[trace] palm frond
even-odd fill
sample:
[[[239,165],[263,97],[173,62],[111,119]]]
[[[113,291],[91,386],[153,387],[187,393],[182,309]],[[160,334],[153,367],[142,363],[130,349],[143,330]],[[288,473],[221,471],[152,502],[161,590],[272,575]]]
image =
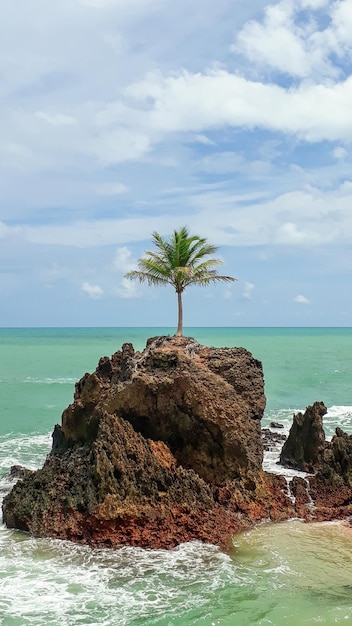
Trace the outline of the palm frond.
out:
[[[156,249],[159,251],[157,255],[166,262],[171,265],[173,260],[174,252],[173,247],[170,242],[164,239],[155,231],[152,234],[152,235]],[[150,254],[148,251],[145,253]]]
[[[146,283],[150,285],[155,285],[168,284],[169,282],[168,280],[160,278],[161,277],[154,276],[146,272],[134,270],[129,272],[125,274],[125,278],[126,277],[132,280],[137,280],[141,283]]]
[[[203,275],[197,276],[194,277],[194,280],[190,280],[187,284],[194,284],[198,285],[202,287],[219,282],[233,282],[238,280],[234,278],[229,276],[223,276],[221,275],[208,273]]]
[[[162,273],[168,273],[170,269],[170,266],[167,259],[164,258],[160,255],[156,253],[152,252],[146,252],[147,256],[143,258],[138,260],[138,265],[143,271],[145,268],[145,263],[150,264],[154,267],[158,267]]]
[[[126,273],[126,277],[155,284],[159,282],[172,284],[177,291],[182,290],[189,284],[212,282],[224,280],[230,281],[232,277],[222,277],[217,275],[216,267],[223,264],[221,260],[213,258],[206,258],[218,250],[217,246],[209,244],[207,240],[196,235],[190,235],[188,228],[184,226],[179,229],[175,229],[168,240],[155,231],[152,234],[155,250],[145,250],[145,256],[138,260],[138,271]]]
[[[190,266],[193,273],[207,271],[211,271],[215,270],[215,268],[223,265],[223,263],[220,259],[208,259],[197,264],[193,264]]]
[[[189,253],[189,265],[193,265],[199,260],[214,253],[218,251],[218,247],[214,245],[208,244],[205,239],[198,239],[193,245]]]

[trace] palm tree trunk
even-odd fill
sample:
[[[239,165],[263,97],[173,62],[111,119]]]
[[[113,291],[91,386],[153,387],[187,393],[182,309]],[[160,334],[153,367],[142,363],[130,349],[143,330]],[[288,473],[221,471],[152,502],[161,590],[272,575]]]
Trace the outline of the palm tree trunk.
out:
[[[175,334],[175,336],[182,336],[183,334],[183,316],[182,297],[182,293],[181,291],[177,291],[178,303],[178,325],[177,330]]]

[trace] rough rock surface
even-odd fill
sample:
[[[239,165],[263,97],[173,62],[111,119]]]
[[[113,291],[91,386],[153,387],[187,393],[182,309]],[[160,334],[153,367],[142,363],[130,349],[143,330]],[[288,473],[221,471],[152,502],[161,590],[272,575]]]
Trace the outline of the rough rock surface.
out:
[[[141,353],[135,353],[131,344],[126,344],[110,358],[104,356],[93,374],[86,374],[76,385],[73,403],[63,413],[61,426],[55,426],[52,450],[41,469],[26,476],[16,484],[2,505],[5,524],[39,535],[114,546],[125,544],[149,547],[171,547],[181,542],[196,539],[226,545],[232,534],[262,519],[282,520],[294,514],[291,501],[286,495],[286,482],[283,477],[266,474],[261,470],[263,454],[260,422],[265,407],[264,384],[261,363],[243,348],[219,349],[204,347],[190,338],[158,337],[148,341],[146,349]]]
[[[300,412],[293,416],[293,422],[287,439],[283,446],[280,456],[280,463],[284,466],[306,472],[313,472],[322,467],[325,447],[325,433],[323,427],[323,417],[327,411],[326,406],[321,402],[315,402],[312,406],[308,406],[304,414]]]
[[[352,513],[352,436],[344,432],[340,428],[336,428],[336,433],[330,442],[325,440],[322,419],[327,410],[323,402],[317,402],[308,407],[304,415],[300,413],[293,418],[293,423],[287,440],[284,445],[281,453],[280,462],[287,465],[314,474],[303,477],[295,476],[291,482],[291,492],[295,499],[295,506],[298,516],[308,521],[329,521],[335,519],[341,519],[350,517]]]
[[[337,427],[335,431],[335,434],[330,443],[325,447],[324,463],[319,474],[326,479],[333,485],[335,485],[352,487],[352,436],[344,432],[341,428]]]
[[[23,466],[19,465],[15,465],[11,466],[10,471],[8,477],[15,480],[21,478],[23,478],[27,476],[32,473],[32,470],[28,469]]]
[[[314,502],[316,510],[316,519],[323,520],[341,519],[352,516],[352,436],[342,431],[341,428],[336,428],[335,435],[330,442],[326,442],[322,467],[317,472],[314,476],[309,476],[309,489],[311,497]]]
[[[150,339],[143,354],[133,352],[132,344],[125,344],[120,352],[115,353],[111,360],[106,357],[101,360],[95,374],[84,376],[76,386],[75,401],[63,414],[61,427],[53,447],[60,449],[61,443],[57,443],[61,436],[65,443],[88,442],[95,439],[102,412],[119,417],[126,421],[145,439],[164,442],[176,459],[178,464],[195,471],[204,480],[220,483],[226,480],[257,473],[261,467],[263,452],[260,437],[260,420],[264,412],[265,402],[261,364],[242,348],[228,349],[212,349],[201,346],[191,338],[173,338]]]

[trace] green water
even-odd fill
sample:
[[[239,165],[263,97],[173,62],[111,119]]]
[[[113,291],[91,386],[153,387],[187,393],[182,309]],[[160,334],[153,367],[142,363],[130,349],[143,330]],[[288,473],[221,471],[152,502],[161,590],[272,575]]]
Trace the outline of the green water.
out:
[[[0,526],[0,626],[71,626],[81,624],[99,624],[107,626],[245,626],[253,624],[284,626],[318,624],[352,623],[352,572],[351,529],[345,524],[306,525],[296,520],[276,526],[264,524],[235,538],[233,551],[225,553],[215,547],[192,542],[171,551],[149,551],[132,548],[117,550],[93,549],[64,542],[36,539]],[[17,463],[35,468],[41,465],[51,446],[50,434],[62,411],[72,400],[74,384],[86,371],[93,371],[101,355],[111,355],[125,342],[132,342],[136,349],[142,349],[149,336],[173,333],[173,329],[128,328],[124,329],[0,329],[0,496],[12,487],[7,475],[11,465]],[[352,405],[351,380],[352,329],[197,328],[184,331],[203,344],[218,346],[244,346],[263,362],[267,403],[264,425],[274,418],[288,427],[294,409],[300,409],[317,400],[323,400],[329,409],[324,426],[330,435],[338,424],[352,433]]]
[[[2,397],[0,433],[15,431],[32,432],[33,428],[48,429],[60,418],[62,411],[72,399],[74,384],[86,371],[93,371],[101,355],[111,356],[125,342],[132,342],[136,350],[143,349],[148,337],[161,334],[171,334],[174,329],[166,328],[107,328],[49,329],[0,329],[0,376]],[[303,407],[317,400],[323,400],[327,406],[352,404],[351,379],[352,329],[334,329],[216,328],[185,329],[185,333],[205,345],[224,346],[242,346],[248,349],[263,363],[268,411],[282,408],[295,409]]]

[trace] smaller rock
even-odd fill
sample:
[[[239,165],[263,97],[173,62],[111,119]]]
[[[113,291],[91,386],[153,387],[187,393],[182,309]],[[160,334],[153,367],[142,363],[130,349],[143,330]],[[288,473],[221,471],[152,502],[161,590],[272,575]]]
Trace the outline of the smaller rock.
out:
[[[272,421],[274,422],[271,422],[269,426],[271,427],[269,428],[282,429],[284,428],[284,425],[280,423],[276,422]]]
[[[8,475],[10,479],[22,479],[28,476],[33,473],[33,470],[31,470],[20,465],[13,465],[11,467]]]
[[[288,438],[284,434],[271,431],[270,429],[262,429],[262,433],[263,447],[265,451],[269,451],[276,448],[277,444],[282,444]]]
[[[312,406],[308,406],[304,414],[300,412],[293,416],[293,422],[287,439],[283,446],[280,456],[280,464],[287,467],[310,473],[315,472],[322,467],[324,458],[325,442],[325,433],[323,427],[323,416],[327,413],[327,409],[323,402],[315,402]]]
[[[338,485],[342,483],[352,488],[352,436],[343,431],[341,428],[337,427],[334,435],[330,443],[327,444],[324,456],[324,463],[321,469],[322,476],[329,482],[331,486]]]

